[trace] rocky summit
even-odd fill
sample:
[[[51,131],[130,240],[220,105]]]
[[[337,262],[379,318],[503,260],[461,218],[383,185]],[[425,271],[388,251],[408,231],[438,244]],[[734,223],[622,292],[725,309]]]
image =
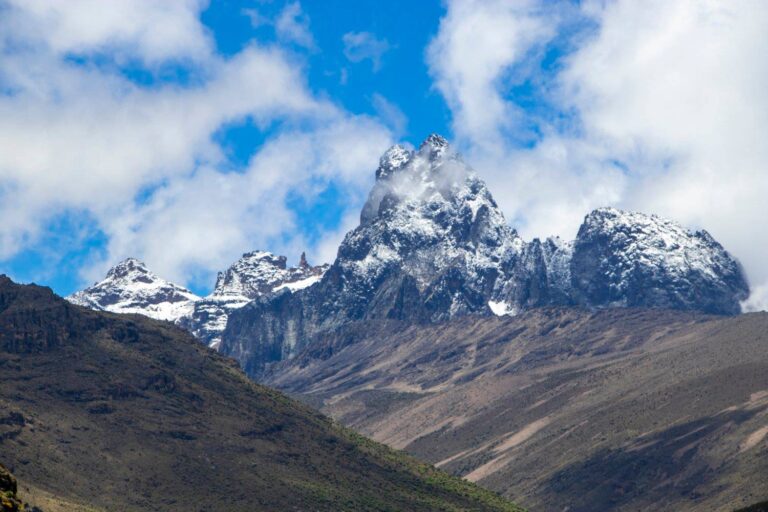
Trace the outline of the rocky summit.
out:
[[[200,298],[189,290],[159,277],[149,270],[144,263],[134,258],[127,258],[109,270],[105,278],[89,287],[68,297],[69,302],[93,309],[118,313],[136,313],[160,320],[175,321],[191,313],[194,302]]]
[[[211,347],[217,348],[221,340],[221,334],[226,326],[229,315],[249,302],[263,295],[280,290],[296,291],[311,285],[318,281],[327,269],[327,265],[313,266],[308,264],[305,254],[301,255],[299,267],[287,267],[286,256],[278,256],[265,251],[255,251],[245,254],[227,270],[219,273],[214,291],[208,296],[195,302],[191,313],[178,322]]]
[[[259,296],[279,290],[297,291],[319,280],[328,265],[311,266],[302,253],[298,267],[288,267],[286,256],[278,256],[266,251],[255,251],[245,254],[225,271],[218,274],[214,291],[206,297],[201,297],[182,287],[159,277],[149,270],[144,263],[134,258],[124,260],[108,271],[105,279],[66,298],[70,302],[102,311],[141,314],[155,319],[170,321],[186,328],[211,347],[217,348],[229,314]]]
[[[317,283],[291,294],[279,291],[261,296],[230,315],[219,350],[238,359],[251,376],[257,377],[272,363],[294,356],[316,338],[357,320],[390,319],[432,324],[467,314],[506,315],[541,306],[557,305],[593,308],[618,307],[643,307],[702,311],[718,314],[735,314],[750,291],[740,266],[706,231],[692,232],[670,221],[655,216],[604,208],[587,215],[574,242],[552,238],[526,243],[506,221],[486,185],[441,136],[431,134],[416,151],[397,145],[385,152],[376,171],[376,180],[361,213],[359,226],[347,234],[339,248],[337,258]]]
[[[716,314],[737,314],[741,311],[739,303],[747,298],[749,288],[740,266],[707,231],[690,232],[675,223],[657,216],[623,212],[612,208],[603,208],[594,211],[585,218],[573,246],[573,255],[570,262],[572,293],[575,303],[584,305],[646,307],[693,310]]]

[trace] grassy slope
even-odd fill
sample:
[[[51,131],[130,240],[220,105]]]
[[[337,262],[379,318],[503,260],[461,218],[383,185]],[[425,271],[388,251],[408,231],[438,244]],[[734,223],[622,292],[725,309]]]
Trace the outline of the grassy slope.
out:
[[[488,491],[450,476],[344,429],[323,416],[277,392],[248,381],[231,360],[216,355],[176,328],[140,317],[124,317],[93,312],[67,304],[43,288],[18,286],[0,277],[0,456],[19,478],[21,489],[50,510],[67,509],[66,503],[83,505],[83,510],[131,511],[136,510],[335,510],[505,510],[520,510]]]

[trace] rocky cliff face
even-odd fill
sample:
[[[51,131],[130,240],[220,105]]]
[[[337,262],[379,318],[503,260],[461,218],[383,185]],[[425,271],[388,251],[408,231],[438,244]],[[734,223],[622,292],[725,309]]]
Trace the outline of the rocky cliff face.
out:
[[[310,286],[319,280],[328,267],[327,265],[313,266],[309,265],[303,253],[298,267],[287,267],[285,256],[278,256],[265,251],[255,251],[245,254],[227,270],[219,273],[214,291],[208,296],[195,302],[191,313],[178,322],[214,349],[218,347],[229,316],[234,311],[244,306],[249,302],[266,294],[281,290],[296,291]]]
[[[587,307],[633,306],[695,310],[724,314],[736,313],[749,291],[739,264],[705,232],[690,232],[674,223],[653,216],[610,209],[595,210],[586,217],[575,241],[567,242],[554,238],[526,243],[507,223],[483,181],[440,136],[432,135],[414,152],[396,145],[383,155],[376,173],[376,182],[362,210],[359,226],[345,236],[335,261],[316,285],[294,293],[276,293],[262,296],[232,314],[222,337],[221,351],[238,359],[251,376],[258,376],[270,363],[292,357],[321,333],[333,331],[351,321],[373,319],[395,319],[413,322],[437,322],[468,314],[505,315],[544,305],[577,305]]]
[[[222,351],[239,359],[252,375],[257,375],[267,363],[292,356],[319,332],[335,329],[351,320],[386,318],[431,322],[471,313],[490,313],[488,300],[499,286],[505,273],[521,255],[525,245],[515,231],[510,228],[485,185],[448,145],[443,137],[431,136],[414,152],[397,145],[385,153],[376,172],[376,182],[362,210],[360,225],[346,236],[339,249],[337,259],[317,285],[299,293],[268,296],[253,302],[232,316],[223,337]]]

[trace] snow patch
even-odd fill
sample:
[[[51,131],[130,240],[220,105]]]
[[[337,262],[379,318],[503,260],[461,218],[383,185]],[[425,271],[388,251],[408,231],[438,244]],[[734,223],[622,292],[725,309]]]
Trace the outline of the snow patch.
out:
[[[488,301],[488,305],[494,315],[499,316],[513,316],[517,314],[516,308],[505,302],[501,301]]]
[[[314,275],[304,279],[293,282],[285,283],[274,288],[275,293],[276,292],[283,289],[287,289],[292,292],[303,289],[307,288],[320,281],[323,275]]]

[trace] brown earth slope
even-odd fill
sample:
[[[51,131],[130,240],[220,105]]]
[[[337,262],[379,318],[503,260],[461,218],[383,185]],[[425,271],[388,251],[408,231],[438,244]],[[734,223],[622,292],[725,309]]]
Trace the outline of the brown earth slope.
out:
[[[319,414],[277,392],[249,382],[232,361],[209,350],[178,328],[138,316],[128,317],[96,312],[66,303],[46,288],[17,285],[0,275],[0,460],[14,472],[25,498],[49,511],[156,511],[423,510],[519,510],[497,496],[345,430]]]
[[[732,510],[768,497],[768,313],[724,318],[677,312],[619,309],[590,312],[571,309],[543,309],[504,319],[467,318],[427,328],[393,323],[361,324],[342,331],[290,362],[274,369],[266,381],[306,400],[346,424],[375,439],[414,454],[452,472],[517,499],[532,510],[604,511],[609,510]]]

